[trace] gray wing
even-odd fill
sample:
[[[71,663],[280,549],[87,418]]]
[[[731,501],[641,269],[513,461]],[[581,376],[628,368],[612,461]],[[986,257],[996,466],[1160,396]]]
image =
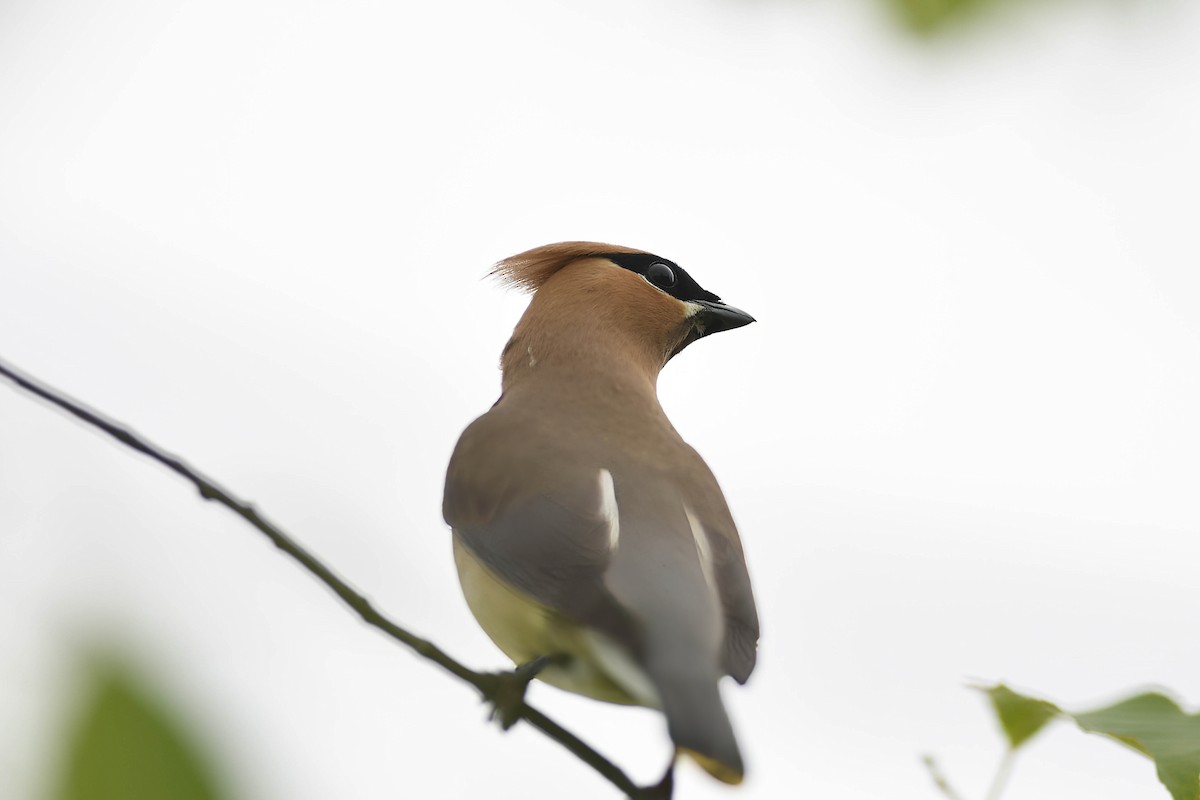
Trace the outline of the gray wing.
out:
[[[463,544],[501,579],[544,605],[585,626],[602,631],[641,658],[647,655],[643,647],[661,644],[667,651],[717,658],[722,670],[743,683],[754,665],[759,627],[739,542],[715,480],[688,504],[672,477],[627,465],[585,468],[554,452],[557,442],[531,446],[527,438],[518,446],[491,432],[510,428],[489,426],[485,416],[465,432],[448,470],[443,514]],[[708,549],[708,575],[689,512],[698,515]],[[515,450],[523,454],[519,462],[511,460]]]
[[[714,554],[718,584],[720,588],[726,623],[724,658],[725,671],[740,684],[745,684],[756,665],[760,626],[747,567],[741,550],[725,542],[724,553],[719,551]]]
[[[752,586],[739,535],[717,480],[699,453],[689,447],[691,467],[686,480],[686,502],[690,505],[709,538],[714,570],[724,615],[725,631],[722,661],[725,672],[741,683],[745,683],[756,665],[760,626]]]
[[[634,650],[637,646],[637,633],[629,614],[607,589],[603,578],[611,563],[611,521],[600,470],[590,482],[577,473],[574,485],[561,485],[554,492],[546,492],[500,506],[485,518],[471,519],[472,514],[459,514],[452,499],[464,489],[448,481],[445,514],[455,533],[477,558],[507,583],[546,606],[583,625],[602,631]]]

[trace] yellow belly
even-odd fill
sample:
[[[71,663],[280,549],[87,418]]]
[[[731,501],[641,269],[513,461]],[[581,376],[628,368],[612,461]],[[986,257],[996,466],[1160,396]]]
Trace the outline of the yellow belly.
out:
[[[657,693],[644,673],[622,649],[602,634],[584,628],[504,583],[455,537],[454,554],[460,581],[468,606],[487,635],[516,664],[524,664],[542,656],[566,656],[564,663],[548,665],[537,677],[543,681],[562,689],[608,702],[659,707]]]

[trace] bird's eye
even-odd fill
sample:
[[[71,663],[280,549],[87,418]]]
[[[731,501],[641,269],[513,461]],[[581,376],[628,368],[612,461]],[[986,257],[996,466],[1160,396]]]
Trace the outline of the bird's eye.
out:
[[[650,265],[645,274],[647,279],[656,286],[663,289],[668,289],[674,286],[676,282],[676,277],[674,272],[671,267],[664,263],[657,262]]]

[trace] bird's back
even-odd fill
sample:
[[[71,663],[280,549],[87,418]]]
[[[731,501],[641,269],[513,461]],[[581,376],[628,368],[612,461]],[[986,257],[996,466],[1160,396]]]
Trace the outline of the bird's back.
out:
[[[466,428],[456,448],[447,473],[444,512],[455,533],[456,556],[469,604],[486,631],[515,660],[566,655],[545,674],[549,681],[595,697],[662,707],[677,747],[693,754],[714,775],[735,783],[742,774],[741,756],[717,688],[723,674],[744,682],[754,667],[759,621],[737,531],[713,472],[672,427],[657,400],[655,381],[662,364],[704,331],[696,308],[659,291],[631,271],[603,262],[572,262],[546,276],[502,356],[504,392],[492,409]],[[741,312],[727,310],[710,294],[700,290],[720,325]]]

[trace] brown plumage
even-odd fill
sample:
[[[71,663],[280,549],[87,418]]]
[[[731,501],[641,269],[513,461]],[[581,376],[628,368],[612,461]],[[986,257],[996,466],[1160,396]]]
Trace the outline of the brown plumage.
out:
[[[533,293],[542,286],[550,276],[571,262],[584,258],[613,253],[638,254],[645,252],[631,248],[592,242],[575,241],[558,243],[534,248],[507,258],[497,263],[494,267],[491,274],[503,282]]]
[[[548,655],[563,659],[538,676],[549,683],[604,700],[663,708],[674,743],[722,780],[739,782],[743,772],[741,756],[718,691],[718,680],[725,673],[744,683],[754,666],[759,622],[738,534],[715,478],[698,454],[680,438],[655,396],[658,372],[672,356],[700,336],[745,324],[753,319],[703,290],[677,265],[636,249],[575,241],[538,248],[500,262],[495,272],[506,281],[536,292],[502,355],[502,398],[463,433],[448,468],[443,514],[454,529],[456,559],[468,603],[488,635],[517,663]]]

